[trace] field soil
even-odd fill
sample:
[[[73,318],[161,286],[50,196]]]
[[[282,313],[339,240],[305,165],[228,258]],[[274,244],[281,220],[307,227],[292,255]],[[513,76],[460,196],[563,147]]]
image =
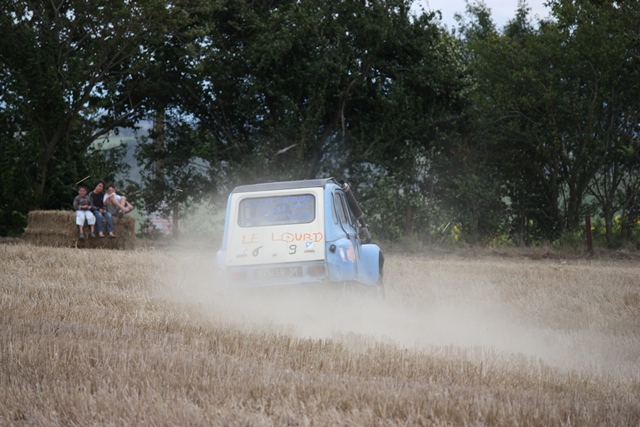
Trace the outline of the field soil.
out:
[[[411,255],[387,254],[384,303],[342,290],[226,292],[213,267],[214,249],[146,245],[137,251],[89,250],[35,247],[14,239],[0,244],[0,426],[98,425],[351,426],[640,426],[640,264],[635,256],[566,256],[545,251],[443,251]]]

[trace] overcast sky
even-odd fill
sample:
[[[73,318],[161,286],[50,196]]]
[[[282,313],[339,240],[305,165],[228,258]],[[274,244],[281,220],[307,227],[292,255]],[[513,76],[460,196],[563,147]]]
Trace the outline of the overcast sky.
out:
[[[415,0],[413,6],[413,10],[419,11],[422,6],[426,11],[433,10],[440,10],[442,14],[442,21],[450,29],[457,26],[453,17],[456,12],[464,15],[466,4],[465,0]],[[506,22],[514,17],[518,6],[518,0],[484,0],[485,4],[489,7],[493,21],[496,25],[497,29],[501,29],[506,23]],[[542,4],[547,0],[527,0],[527,4],[531,8],[530,17],[546,18],[549,14],[549,10]]]

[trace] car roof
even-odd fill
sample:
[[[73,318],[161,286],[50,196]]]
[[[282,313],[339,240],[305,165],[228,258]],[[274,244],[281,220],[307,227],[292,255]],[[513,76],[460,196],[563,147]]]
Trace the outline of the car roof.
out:
[[[296,189],[314,187],[320,187],[324,188],[328,183],[339,185],[337,181],[333,178],[323,178],[321,179],[315,179],[303,180],[289,181],[271,182],[247,185],[238,186],[234,188],[233,193],[255,192],[262,191],[284,190],[289,189]]]

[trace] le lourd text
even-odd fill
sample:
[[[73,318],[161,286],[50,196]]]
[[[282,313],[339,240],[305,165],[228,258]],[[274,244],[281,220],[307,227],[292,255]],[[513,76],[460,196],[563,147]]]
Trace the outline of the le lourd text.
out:
[[[301,241],[314,242],[318,242],[322,241],[323,237],[323,233],[319,232],[309,233],[297,233],[285,232],[278,235],[274,233],[271,234],[271,241],[292,242]],[[252,244],[259,243],[260,239],[260,233],[252,233],[251,235],[242,235],[242,244]]]

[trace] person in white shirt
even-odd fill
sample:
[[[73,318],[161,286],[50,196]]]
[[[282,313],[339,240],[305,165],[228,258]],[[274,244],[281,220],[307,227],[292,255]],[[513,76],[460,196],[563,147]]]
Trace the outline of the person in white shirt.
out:
[[[107,191],[104,197],[104,204],[107,210],[114,216],[120,216],[127,213],[131,212],[134,208],[132,204],[127,200],[125,196],[117,195],[115,187],[112,183],[107,186]]]

